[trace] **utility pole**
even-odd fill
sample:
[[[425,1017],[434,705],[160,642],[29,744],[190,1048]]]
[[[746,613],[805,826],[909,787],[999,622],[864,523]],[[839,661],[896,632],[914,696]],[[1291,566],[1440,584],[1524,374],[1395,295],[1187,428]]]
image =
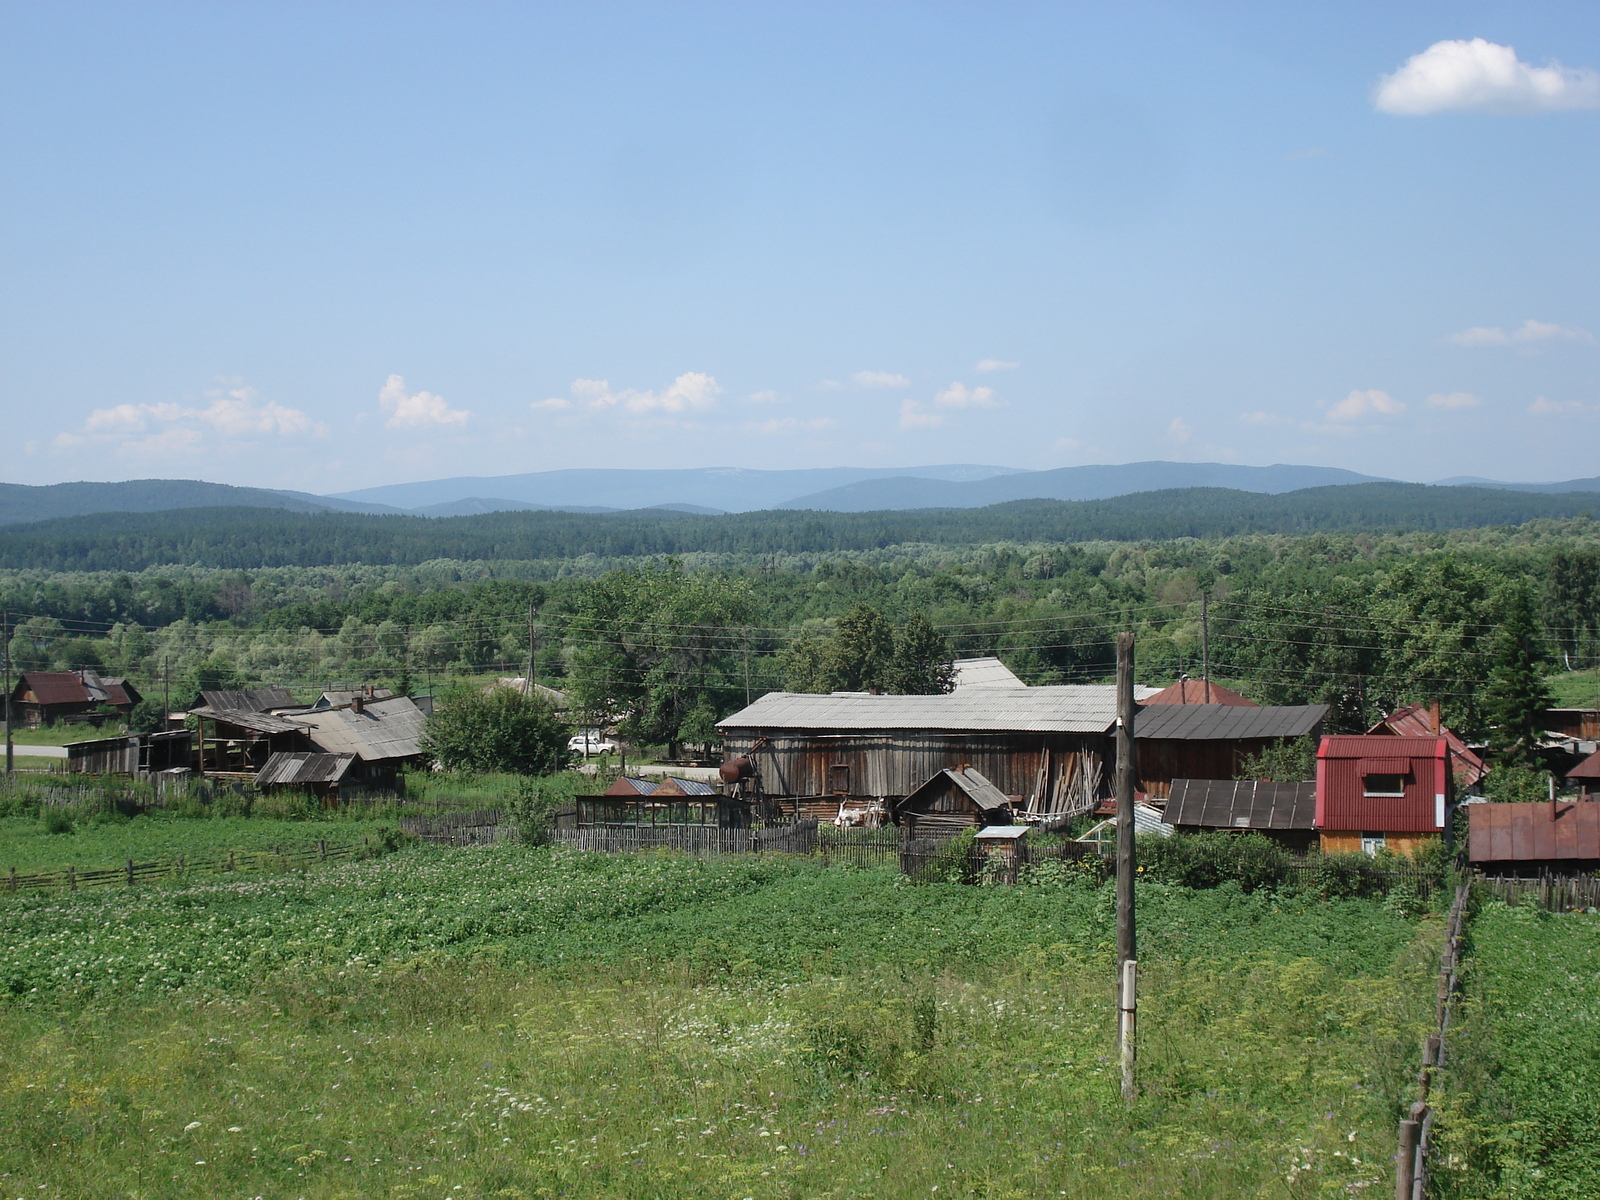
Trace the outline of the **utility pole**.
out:
[[[1119,1042],[1123,1100],[1130,1102],[1135,1098],[1136,1022],[1135,832],[1134,799],[1137,779],[1134,684],[1134,633],[1125,631],[1117,636],[1117,704],[1116,765],[1117,841],[1116,882]]]
[[[1204,703],[1211,704],[1211,692],[1209,676],[1208,602],[1209,596],[1209,590],[1202,591],[1201,604],[1202,634],[1202,671]]]
[[[535,623],[537,612],[536,607],[530,602],[528,617],[528,643],[529,649],[527,679],[527,694],[531,700],[535,696],[536,642]]]
[[[745,631],[744,644],[744,676],[746,699],[747,708],[751,703],[750,660],[750,640],[751,632],[747,627]]]
[[[0,658],[3,658],[4,670],[4,702],[5,772],[8,777],[12,775],[14,770],[14,762],[12,716],[12,692],[9,650],[9,613],[0,614]]]

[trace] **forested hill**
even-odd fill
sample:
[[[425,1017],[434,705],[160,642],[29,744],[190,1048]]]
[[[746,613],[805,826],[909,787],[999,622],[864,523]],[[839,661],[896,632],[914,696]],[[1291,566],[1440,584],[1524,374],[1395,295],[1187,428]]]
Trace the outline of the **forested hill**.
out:
[[[1538,518],[1600,517],[1600,493],[1541,494],[1477,488],[1378,483],[1318,488],[1273,496],[1222,489],[1179,489],[1082,502],[1020,501],[978,509],[856,513],[773,511],[709,516],[653,510],[598,515],[551,512],[505,512],[445,519],[239,508],[186,509],[159,513],[109,514],[37,522],[0,529],[0,567],[60,570],[136,570],[166,564],[240,568],[345,564],[410,565],[433,560],[532,560],[592,555],[618,557],[700,552],[740,554],[805,553],[870,549],[906,543],[958,545],[1006,541],[1156,540],[1243,534],[1431,530],[1519,524]]]

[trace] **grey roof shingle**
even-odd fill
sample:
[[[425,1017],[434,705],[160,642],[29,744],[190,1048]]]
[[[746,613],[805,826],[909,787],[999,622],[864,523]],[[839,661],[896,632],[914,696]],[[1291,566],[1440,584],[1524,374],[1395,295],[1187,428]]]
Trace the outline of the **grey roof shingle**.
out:
[[[1328,711],[1327,705],[1249,707],[1222,705],[1160,705],[1143,708],[1135,717],[1135,732],[1138,739],[1167,740],[1233,740],[1306,736],[1318,730]]]
[[[277,752],[270,756],[254,778],[257,787],[274,786],[303,786],[313,784],[334,784],[340,782],[357,759],[354,754],[332,754],[308,752]]]
[[[824,731],[927,730],[962,732],[1025,732],[1103,734],[1113,727],[1116,719],[1116,692],[1112,685],[1060,685],[1017,688],[972,688],[936,695],[817,694],[772,692],[717,724],[722,731],[775,729]],[[1154,689],[1142,688],[1135,692],[1148,694]]]
[[[331,753],[353,753],[369,762],[387,759],[407,758],[420,754],[426,718],[408,696],[399,696],[388,699],[366,702],[359,712],[353,707],[342,707],[294,714],[293,720],[320,749]]]

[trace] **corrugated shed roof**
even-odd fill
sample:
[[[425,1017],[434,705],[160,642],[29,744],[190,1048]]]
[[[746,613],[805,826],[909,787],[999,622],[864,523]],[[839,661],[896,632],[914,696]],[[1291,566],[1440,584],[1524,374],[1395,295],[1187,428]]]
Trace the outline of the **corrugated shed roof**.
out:
[[[1022,688],[1028,686],[998,658],[993,656],[955,660],[953,664],[954,686],[957,690],[965,688]]]
[[[1136,802],[1134,806],[1134,823],[1136,835],[1155,835],[1170,837],[1175,831],[1174,825],[1163,819],[1163,815],[1152,806]],[[1096,823],[1076,841],[1083,842],[1102,842],[1115,837],[1116,817]]]
[[[1239,694],[1214,682],[1184,678],[1161,690],[1142,702],[1147,705],[1184,704],[1188,705],[1209,704],[1230,706],[1253,707],[1256,703]]]
[[[220,690],[202,690],[197,704],[191,707],[197,709],[204,707],[216,711],[246,711],[263,712],[275,709],[301,707],[286,687],[278,686],[256,689]]]
[[[1600,802],[1584,801],[1573,803],[1526,802],[1467,804],[1469,860],[1475,863],[1494,862],[1532,862],[1600,859]]]
[[[1135,734],[1140,739],[1165,740],[1235,740],[1300,737],[1317,732],[1328,711],[1327,705],[1287,706],[1238,706],[1215,704],[1167,704],[1141,711],[1135,719]]]
[[[190,709],[192,715],[228,724],[257,733],[285,733],[304,732],[304,726],[284,716],[246,709],[214,709],[208,706]]]
[[[320,784],[335,784],[341,781],[356,761],[356,755],[347,753],[278,752],[271,755],[256,775],[255,782],[258,787],[273,786],[302,786]]]
[[[1174,825],[1208,828],[1277,829],[1313,829],[1315,825],[1316,782],[1261,782],[1249,780],[1202,780],[1178,779],[1173,781],[1164,815],[1167,822]]]
[[[408,696],[365,702],[358,713],[354,707],[342,707],[296,714],[293,720],[320,749],[331,753],[355,753],[368,762],[411,757],[420,754],[426,718]]]
[[[1112,685],[1060,685],[1022,688],[970,688],[942,695],[895,695],[770,693],[718,723],[718,729],[838,731],[893,730],[985,731],[1104,734],[1116,720],[1116,693]]]
[[[391,689],[383,688],[364,689],[323,691],[313,707],[319,709],[349,704],[358,697],[364,700],[378,700],[392,698],[395,694]]]
[[[655,790],[657,794],[675,794],[685,796],[717,796],[715,787],[705,781],[669,776],[661,780]]]
[[[654,792],[658,785],[656,781],[638,777],[621,776],[611,784],[603,794],[610,797],[649,796]]]
[[[1432,724],[1432,715],[1428,706],[1418,703],[1403,707],[1388,715],[1368,731],[1369,735],[1386,735],[1416,737],[1444,737],[1454,758],[1453,769],[1457,782],[1464,786],[1470,786],[1480,781],[1487,769],[1485,763],[1461,738],[1447,727],[1441,725],[1435,734]]]

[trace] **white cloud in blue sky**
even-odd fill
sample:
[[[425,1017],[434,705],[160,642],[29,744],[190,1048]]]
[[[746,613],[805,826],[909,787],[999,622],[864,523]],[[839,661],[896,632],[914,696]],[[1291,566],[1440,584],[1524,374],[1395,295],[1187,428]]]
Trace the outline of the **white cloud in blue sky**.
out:
[[[1399,70],[1382,78],[1373,98],[1378,110],[1397,115],[1427,115],[1455,110],[1521,114],[1600,108],[1600,74],[1591,69],[1572,69],[1555,62],[1539,68],[1519,60],[1513,47],[1476,39],[1439,41],[1408,60]]]

